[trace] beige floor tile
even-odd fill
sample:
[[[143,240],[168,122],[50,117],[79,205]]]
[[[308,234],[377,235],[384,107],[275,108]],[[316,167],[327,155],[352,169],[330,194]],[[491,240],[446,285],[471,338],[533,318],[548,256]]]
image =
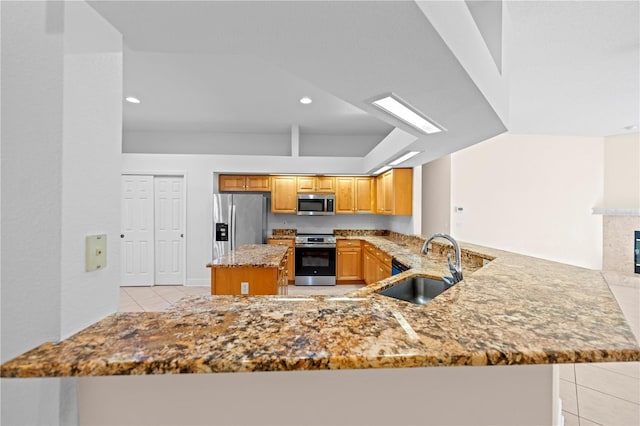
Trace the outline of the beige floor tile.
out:
[[[151,299],[161,297],[157,295],[151,287],[127,287],[123,290],[131,297],[137,301]]]
[[[563,410],[562,414],[564,417],[564,425],[567,426],[580,426],[579,420],[578,416],[575,415]]]
[[[147,312],[158,312],[166,310],[170,305],[170,304],[165,301],[163,301],[159,303],[155,303],[141,304],[142,308]]]
[[[605,426],[638,426],[640,423],[640,405],[630,402],[578,385],[577,389],[580,417]]]
[[[191,295],[209,295],[211,290],[209,286],[184,286],[179,290],[186,294]]]
[[[143,312],[144,310],[141,306],[134,302],[133,302],[125,304],[121,304],[119,308],[119,312]]]
[[[594,367],[600,368],[638,379],[640,379],[640,362],[613,362],[609,363],[596,363],[588,364]]]
[[[559,375],[560,379],[575,383],[575,375],[574,364],[558,364],[559,368]]]
[[[569,382],[564,380],[560,380],[560,397],[562,401],[562,407],[563,411],[567,411],[577,416],[579,414],[578,409],[577,395],[576,391],[576,387],[575,383]]]
[[[580,426],[603,426],[599,423],[597,423],[582,417],[579,418]]]
[[[576,364],[575,368],[576,372],[576,383],[580,386],[586,387],[636,404],[640,404],[640,380],[614,372],[593,366],[589,364]]]

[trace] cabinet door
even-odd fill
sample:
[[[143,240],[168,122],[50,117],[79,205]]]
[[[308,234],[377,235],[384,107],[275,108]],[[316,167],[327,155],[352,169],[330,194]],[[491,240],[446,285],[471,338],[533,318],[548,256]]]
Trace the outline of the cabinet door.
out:
[[[267,175],[252,175],[246,176],[245,189],[248,191],[255,191],[266,192],[270,191],[270,177]]]
[[[288,282],[292,284],[295,280],[295,251],[293,247],[288,248],[287,258],[288,278]]]
[[[246,180],[244,175],[219,175],[219,191],[245,191],[245,186]]]
[[[308,193],[315,192],[315,176],[297,176],[297,192],[303,192]]]
[[[376,213],[380,214],[384,214],[385,209],[385,205],[384,180],[383,181],[384,175],[379,175],[376,179]]]
[[[389,171],[384,174],[383,177],[384,208],[383,213],[386,214],[392,214],[393,204],[393,198],[394,194],[393,187],[393,171]]]
[[[371,177],[354,177],[355,187],[355,199],[354,206],[355,212],[362,213],[375,213],[375,179]]]
[[[336,281],[357,281],[362,280],[362,271],[361,252],[360,248],[342,248],[337,250]]]
[[[331,176],[317,176],[316,179],[315,188],[317,192],[322,193],[334,193],[336,189],[335,186],[335,177]]]
[[[294,240],[290,239],[285,239],[269,238],[268,244],[280,244],[288,246],[288,249],[286,258],[286,262],[287,278],[288,282],[295,282],[295,261]]]
[[[392,169],[391,195],[393,202],[391,206],[389,206],[389,214],[396,215],[412,215],[412,186],[413,170],[409,168]]]
[[[366,250],[363,250],[363,277],[366,284],[370,284],[375,282],[375,264],[374,259],[370,252]]]
[[[336,177],[336,203],[335,212],[338,214],[354,214],[354,181],[353,177]]]
[[[297,208],[296,195],[296,176],[273,176],[271,180],[272,184],[272,200],[271,209],[273,213],[288,213],[292,214],[296,213]]]

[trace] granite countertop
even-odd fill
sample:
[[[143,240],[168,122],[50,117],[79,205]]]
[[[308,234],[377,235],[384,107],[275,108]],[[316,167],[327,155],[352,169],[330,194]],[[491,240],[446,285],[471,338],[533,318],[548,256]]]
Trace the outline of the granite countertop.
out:
[[[254,267],[278,267],[283,258],[287,253],[287,247],[282,245],[249,244],[241,246],[225,255],[210,262],[206,266],[210,268],[231,268]]]
[[[369,235],[353,236],[345,235],[340,238],[363,238],[413,269],[356,291],[346,297],[258,296],[201,296],[182,299],[168,311],[155,313],[115,313],[60,343],[46,343],[2,365],[1,377],[34,377],[192,373],[332,369],[395,368],[425,366],[536,364],[640,360],[640,348],[600,272],[468,244],[462,243],[464,280],[425,305],[420,306],[378,295],[377,291],[410,276],[440,276],[447,272],[444,252],[434,245],[434,252],[423,257],[414,243],[386,237]]]

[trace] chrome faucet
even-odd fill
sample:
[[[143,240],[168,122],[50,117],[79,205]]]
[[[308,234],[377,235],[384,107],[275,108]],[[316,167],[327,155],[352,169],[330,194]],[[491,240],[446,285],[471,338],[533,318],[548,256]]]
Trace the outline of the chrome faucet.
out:
[[[448,284],[452,285],[457,283],[463,279],[461,260],[461,253],[460,248],[456,240],[448,234],[440,233],[435,233],[425,241],[420,252],[423,254],[428,254],[429,247],[429,243],[436,238],[444,238],[451,242],[455,251],[456,260],[454,265],[451,259],[451,253],[447,253],[448,265],[449,269],[453,277],[443,277],[443,280]]]

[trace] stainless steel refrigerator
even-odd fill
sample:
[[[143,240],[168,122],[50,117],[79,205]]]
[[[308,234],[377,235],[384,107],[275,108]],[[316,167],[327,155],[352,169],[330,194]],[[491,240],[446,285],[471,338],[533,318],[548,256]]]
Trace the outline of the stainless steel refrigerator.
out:
[[[222,256],[244,244],[262,244],[267,242],[267,222],[268,198],[260,194],[213,194],[213,260]]]

